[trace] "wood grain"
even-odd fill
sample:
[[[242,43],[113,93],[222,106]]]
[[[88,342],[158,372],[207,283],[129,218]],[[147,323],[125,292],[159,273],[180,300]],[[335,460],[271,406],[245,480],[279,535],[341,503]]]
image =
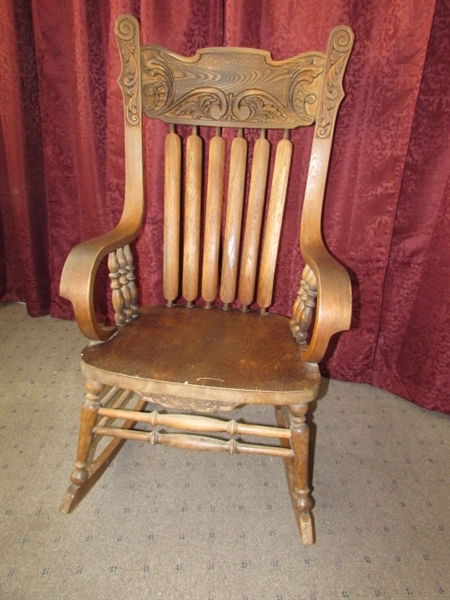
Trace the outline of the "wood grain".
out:
[[[278,143],[277,147],[268,212],[261,255],[261,262],[259,275],[257,299],[259,307],[264,308],[268,308],[272,301],[273,290],[275,271],[282,225],[290,168],[292,153],[292,143],[287,139],[283,139]]]
[[[119,428],[109,427],[96,427],[95,430],[97,434],[125,440],[132,440],[142,442],[147,442],[154,446],[158,444],[180,449],[213,452],[219,452],[224,451],[230,454],[246,454],[285,457],[291,456],[292,451],[283,447],[255,444],[250,444],[238,442],[233,439],[226,441],[217,438],[204,436],[185,434],[161,433],[156,431],[148,432]]]
[[[82,370],[86,376],[93,377],[106,384],[135,390],[145,395],[164,394],[189,398],[219,399],[232,403],[246,402],[275,404],[307,401],[313,398],[319,385],[320,374],[317,366],[302,363],[300,347],[291,336],[288,319],[280,315],[270,314],[262,316],[255,312],[242,313],[238,310],[223,311],[216,308],[206,311],[200,307],[189,309],[179,306],[169,310],[164,306],[143,307],[139,318],[120,330],[107,344],[89,346],[83,351]]]
[[[208,306],[214,302],[217,296],[218,288],[218,275],[222,212],[225,166],[226,143],[218,130],[215,136],[211,139],[209,151],[208,174],[204,242],[202,281],[202,296]]]
[[[183,271],[182,287],[184,299],[189,303],[195,301],[198,295],[199,281],[200,237],[201,204],[202,184],[202,170],[203,148],[202,141],[195,127],[193,134],[188,137],[186,143],[186,174],[185,197],[184,230]]]
[[[238,299],[244,310],[253,302],[254,296],[262,222],[269,164],[270,145],[263,133],[255,144],[252,167],[248,203],[241,260]]]
[[[164,227],[164,253],[163,276],[163,295],[171,305],[177,297],[179,292],[180,228],[180,206],[181,184],[181,139],[176,133],[172,132],[166,136],[165,149]]]
[[[230,48],[210,48],[198,50],[194,57],[184,57],[157,46],[142,47],[142,80],[145,115],[169,122],[227,127],[290,128],[312,124],[315,119],[324,61],[323,53],[311,52],[281,61],[274,61],[268,52],[252,49]]]
[[[98,322],[94,305],[94,290],[98,268],[102,261],[111,251],[130,243],[138,236],[144,217],[143,137],[142,132],[142,108],[141,89],[139,23],[134,17],[124,15],[117,19],[115,29],[117,42],[121,52],[122,66],[119,81],[123,92],[125,125],[125,192],[123,212],[118,224],[112,231],[84,242],[75,247],[68,256],[61,277],[60,294],[71,301],[80,330],[89,340],[104,340],[114,335],[116,328]]]
[[[221,280],[220,297],[223,303],[230,304],[236,299],[236,291],[242,223],[246,178],[247,155],[248,145],[247,140],[242,136],[234,139],[231,146],[227,206],[223,251],[223,257],[221,273]]]
[[[257,425],[237,422],[236,420],[226,421],[216,418],[201,415],[181,414],[171,413],[167,414],[156,411],[148,412],[141,412],[133,410],[126,410],[111,408],[100,408],[98,414],[103,417],[109,419],[129,420],[148,424],[153,427],[160,426],[167,428],[193,432],[214,433],[226,433],[231,436],[238,435],[246,435],[263,436],[277,438],[290,439],[291,435],[291,431],[285,427],[279,428],[269,426]],[[99,423],[99,425],[104,425],[104,423]]]

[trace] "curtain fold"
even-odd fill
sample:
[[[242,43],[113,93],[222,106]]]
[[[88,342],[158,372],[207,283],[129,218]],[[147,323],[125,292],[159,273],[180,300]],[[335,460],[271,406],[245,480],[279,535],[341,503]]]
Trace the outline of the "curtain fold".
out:
[[[310,48],[324,49],[331,29],[342,22],[354,28],[356,40],[345,81],[346,96],[339,115],[328,183],[323,228],[328,247],[348,268],[353,279],[354,315],[351,330],[334,339],[323,367],[335,378],[375,384],[427,408],[450,413],[450,377],[449,174],[450,97],[448,93],[450,0],[417,3],[401,0],[337,0],[331,3],[317,0],[165,0],[66,0],[0,0],[2,34],[0,64],[2,74],[0,160],[1,175],[0,300],[25,302],[32,317],[48,313],[57,318],[72,318],[70,304],[59,296],[59,281],[66,256],[75,244],[113,228],[121,216],[124,187],[122,95],[116,82],[120,68],[113,27],[118,15],[129,12],[141,20],[143,42],[161,44],[187,56],[204,46],[245,46],[269,49],[275,59],[282,59]],[[161,300],[163,132],[167,129],[159,122],[145,123],[146,155],[147,219],[135,249],[144,302]],[[290,181],[280,254],[281,269],[276,281],[274,309],[289,315],[302,271],[297,236],[305,178],[295,177]],[[293,173],[306,172],[312,131],[294,131],[293,140],[302,144],[294,154]],[[100,298],[100,310],[106,310],[106,297]],[[101,276],[106,287],[107,272]]]
[[[450,3],[437,2],[419,93],[414,112],[408,150],[403,171],[384,285],[383,302],[373,367],[373,384],[391,390],[403,397],[412,399],[423,407],[445,410],[449,403],[450,333],[450,187],[449,183],[450,167],[450,101],[448,92],[450,76],[450,46],[449,25]]]
[[[2,151],[0,157],[1,200],[0,205],[4,256],[2,258],[4,278],[0,279],[0,300],[26,302],[30,315],[38,316],[49,311],[51,291],[51,275],[49,263],[49,219],[45,188],[45,173],[42,140],[41,116],[39,110],[39,66],[34,47],[33,20],[32,9],[29,3],[18,3],[13,0],[2,0],[0,68],[1,76],[0,94],[1,134]]]

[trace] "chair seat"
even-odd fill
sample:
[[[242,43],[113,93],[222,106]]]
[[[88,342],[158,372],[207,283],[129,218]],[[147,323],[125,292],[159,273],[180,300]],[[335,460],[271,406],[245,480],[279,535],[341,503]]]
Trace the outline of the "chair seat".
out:
[[[206,401],[223,403],[224,408],[246,403],[269,404],[295,404],[310,401],[316,397],[320,378],[318,365],[302,363],[300,355],[301,349],[290,333],[289,318],[279,315],[216,309],[156,306],[143,308],[138,318],[119,330],[117,334],[107,342],[86,347],[82,355],[82,371],[89,378],[104,384],[132,390],[145,397],[168,396],[179,399]]]

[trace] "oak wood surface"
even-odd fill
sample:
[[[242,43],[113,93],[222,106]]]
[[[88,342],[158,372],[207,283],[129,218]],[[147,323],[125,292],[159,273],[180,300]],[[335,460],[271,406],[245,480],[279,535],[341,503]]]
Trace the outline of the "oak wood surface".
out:
[[[164,249],[163,290],[164,296],[170,304],[177,298],[179,290],[180,214],[181,176],[181,139],[176,133],[172,132],[166,136],[165,147],[164,228]]]
[[[270,144],[262,131],[261,137],[257,141],[254,148],[248,203],[241,258],[240,275],[238,297],[242,306],[246,308],[254,301],[259,249],[265,197],[269,163]]]
[[[230,169],[225,229],[223,248],[223,259],[221,273],[220,299],[226,304],[231,304],[236,298],[236,292],[243,211],[245,191],[248,144],[240,129],[238,136],[232,141],[230,156]]]
[[[309,52],[283,61],[274,61],[268,52],[262,50],[238,48],[211,48],[199,49],[194,57],[185,57],[158,46],[147,46],[142,48],[142,78],[144,109],[145,114],[168,122],[227,127],[286,128],[309,125],[314,122],[318,106],[318,98],[325,57],[322,52]]]
[[[284,139],[279,142],[277,146],[273,177],[269,202],[269,207],[262,249],[258,286],[257,300],[259,307],[266,309],[272,303],[274,279],[285,203],[290,170],[291,159],[292,155],[292,144],[289,139]]]
[[[73,511],[100,478],[116,457],[125,443],[126,439],[114,438],[109,443],[95,459],[87,467],[86,479],[82,485],[71,484],[62,499],[59,510],[63,515]],[[130,430],[134,427],[135,423],[130,421],[123,425],[124,430]],[[139,401],[135,407],[135,411],[139,411],[147,404],[143,401]]]
[[[301,360],[301,349],[291,336],[288,319],[280,315],[270,314],[262,316],[254,312],[242,313],[236,310],[226,311],[214,308],[208,311],[198,307],[193,308],[153,306],[143,308],[139,319],[122,329],[106,343],[87,346],[82,355],[82,369],[85,375],[108,385],[116,385],[147,394],[171,394],[182,397],[219,399],[237,404],[246,402],[275,404],[296,403],[313,399],[318,389],[320,374],[316,365],[305,364]]]
[[[225,421],[221,419],[202,415],[168,413],[160,413],[156,410],[151,412],[140,412],[136,410],[126,410],[111,408],[103,408],[101,407],[98,412],[99,416],[111,419],[120,419],[133,421],[148,424],[153,427],[160,426],[180,430],[208,433],[216,432],[227,433],[230,435],[255,435],[286,439],[290,439],[291,433],[289,429],[285,427],[278,428],[271,426],[256,425],[245,423],[241,423],[235,420]]]
[[[218,288],[221,227],[223,195],[225,171],[225,162],[226,144],[218,129],[215,136],[211,140],[209,148],[208,175],[207,187],[203,261],[202,280],[202,297],[208,305],[213,303],[217,296]]]
[[[102,260],[111,251],[124,246],[136,239],[142,225],[144,214],[144,194],[143,157],[141,81],[134,71],[130,73],[130,64],[140,64],[140,45],[135,41],[139,39],[139,24],[127,16],[117,19],[115,29],[117,39],[129,47],[129,57],[122,53],[123,62],[119,81],[122,85],[125,113],[125,192],[123,213],[117,226],[110,232],[80,244],[73,249],[67,258],[61,278],[60,294],[71,301],[79,328],[88,339],[103,340],[108,339],[115,331],[115,327],[106,327],[97,320],[94,307],[94,296],[95,280],[98,268]],[[127,92],[130,80],[133,88],[132,98]]]
[[[116,21],[116,36],[122,64],[119,80],[124,100],[126,181],[124,211],[115,230],[78,245],[68,257],[61,281],[61,294],[72,302],[79,328],[92,343],[83,351],[81,368],[87,379],[85,401],[82,408],[77,457],[69,488],[60,508],[65,513],[73,508],[98,479],[127,439],[188,449],[283,456],[294,509],[303,544],[314,543],[308,469],[309,428],[306,421],[307,403],[316,398],[320,379],[318,363],[324,355],[331,336],[350,327],[351,309],[350,279],[344,267],[328,252],[322,236],[322,212],[337,113],[344,95],[343,78],[353,43],[353,31],[340,25],[331,32],[326,53],[313,51],[275,62],[267,51],[238,48],[206,48],[186,58],[158,46],[141,46],[139,22],[125,14]],[[163,290],[168,306],[138,307],[138,291],[130,242],[136,239],[144,218],[142,119],[144,114],[171,124],[165,140]],[[289,139],[289,128],[315,125],[300,228],[300,249],[305,265],[291,319],[266,312],[271,307],[293,146]],[[248,403],[277,406],[277,428],[184,414],[230,409]],[[116,327],[106,327],[97,321],[94,308],[94,284],[99,263],[108,255]],[[281,446],[250,444],[197,434],[219,432],[232,436],[241,433],[281,439]],[[149,401],[179,412],[169,415],[141,412]],[[273,127],[285,132],[274,153],[265,134]],[[222,127],[236,128],[227,165],[227,144],[222,134]],[[98,458],[93,458],[101,436],[114,438]],[[205,144],[198,125],[215,127],[215,135]],[[261,135],[252,147],[246,138],[246,128],[258,129]],[[177,123],[193,126],[184,147]],[[155,426],[152,431],[135,430],[135,423]],[[269,199],[266,190],[269,171],[272,175]],[[194,306],[199,297],[209,310]],[[206,195],[203,199],[203,170],[206,174]],[[261,313],[251,310],[255,297]],[[231,309],[238,300],[241,310]],[[161,431],[167,426],[177,433]]]
[[[182,293],[184,299],[190,303],[194,302],[198,296],[198,292],[200,249],[201,200],[202,188],[202,168],[203,148],[202,141],[195,128],[193,133],[186,140],[186,179],[184,231]]]

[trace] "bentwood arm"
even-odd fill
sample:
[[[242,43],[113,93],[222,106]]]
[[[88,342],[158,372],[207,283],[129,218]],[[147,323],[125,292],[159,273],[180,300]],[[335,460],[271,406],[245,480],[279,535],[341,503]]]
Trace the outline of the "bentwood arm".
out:
[[[69,255],[63,270],[60,287],[60,295],[70,300],[73,306],[77,323],[81,331],[88,339],[97,340],[106,340],[115,332],[115,327],[105,327],[97,321],[94,308],[94,284],[99,264],[107,254],[128,244],[137,237],[143,220],[144,208],[143,173],[136,165],[142,165],[142,141],[141,126],[133,127],[125,126],[125,145],[126,149],[125,158],[126,180],[125,199],[123,213],[120,221],[116,228],[108,233],[80,244],[73,249]]]
[[[318,362],[323,358],[332,335],[341,331],[349,329],[351,320],[352,302],[350,278],[345,268],[336,261],[322,245],[303,253],[306,263],[313,275],[317,292],[316,309],[311,338],[302,355],[302,361],[307,362]]]
[[[327,136],[321,134],[320,121],[316,127],[316,133],[313,143],[303,209],[300,237],[300,247],[302,256],[306,264],[297,302],[294,307],[292,324],[294,335],[304,346],[302,357],[303,362],[319,362],[324,356],[331,336],[350,327],[352,306],[351,285],[349,276],[345,268],[335,260],[326,248],[322,236],[322,211],[329,158],[331,151],[332,131]],[[309,343],[306,345],[306,338],[313,316],[315,317]],[[315,304],[315,316],[313,309]]]
[[[114,230],[102,236],[90,240],[80,244],[73,249],[68,257],[63,270],[60,287],[60,295],[71,301],[79,328],[88,339],[95,340],[106,340],[115,332],[115,327],[105,327],[97,321],[94,308],[94,294],[95,280],[99,264],[108,253],[124,246],[137,237],[137,231],[128,230],[120,224]]]

